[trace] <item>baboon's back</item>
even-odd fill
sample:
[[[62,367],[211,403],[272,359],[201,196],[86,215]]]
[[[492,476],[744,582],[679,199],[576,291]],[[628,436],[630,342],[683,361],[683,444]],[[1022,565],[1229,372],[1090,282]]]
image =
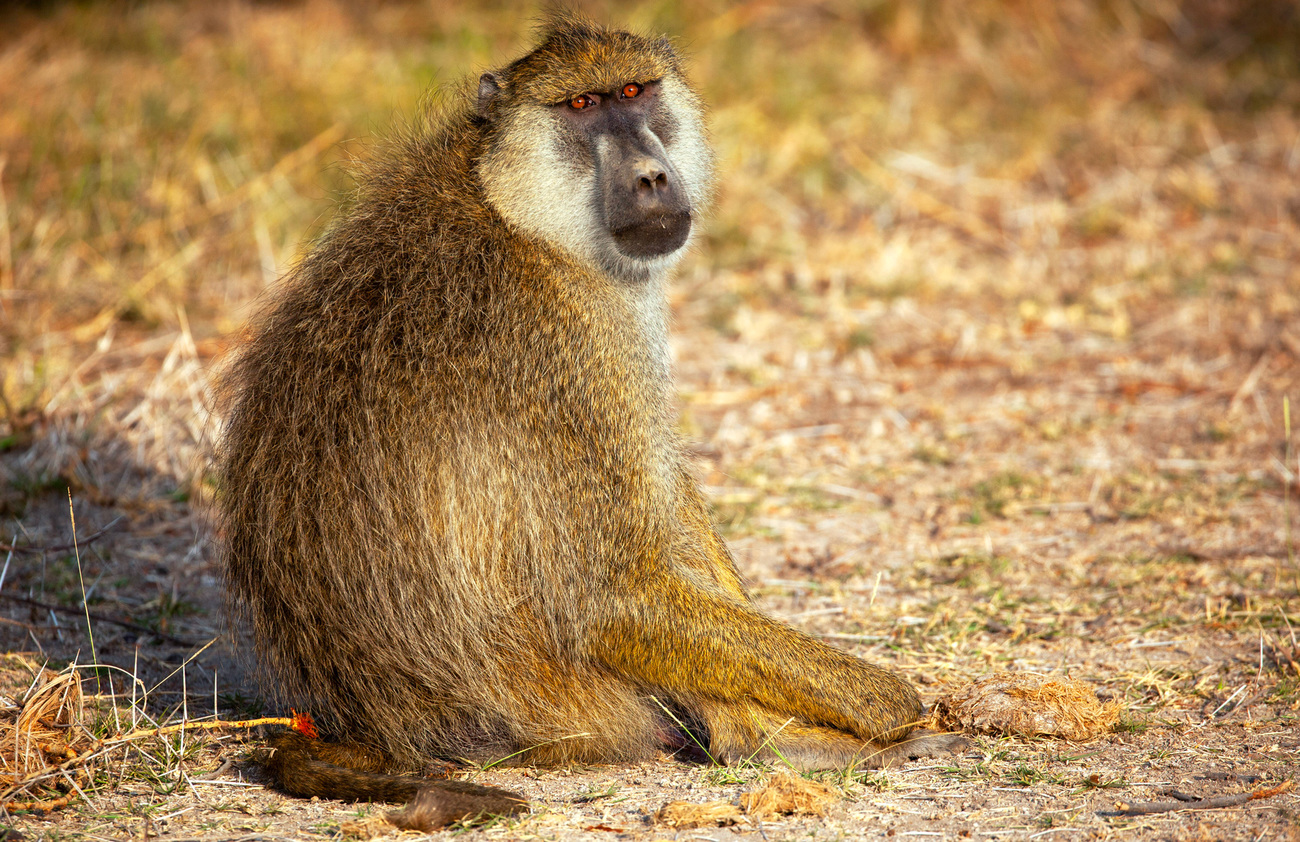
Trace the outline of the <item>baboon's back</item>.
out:
[[[645,552],[670,541],[669,483],[664,463],[676,464],[676,447],[663,425],[666,383],[633,355],[610,355],[611,348],[637,348],[636,322],[615,297],[603,302],[595,280],[551,250],[519,240],[485,205],[469,166],[477,143],[468,117],[445,136],[407,138],[383,166],[363,177],[359,198],[286,281],[223,380],[226,404],[220,487],[228,585],[235,615],[250,625],[269,684],[337,730],[413,761],[436,754],[499,756],[586,730],[597,740],[558,743],[579,757],[599,743],[599,757],[638,755],[651,743],[655,716],[631,688],[580,661],[584,601],[602,584],[591,574],[623,552]]]

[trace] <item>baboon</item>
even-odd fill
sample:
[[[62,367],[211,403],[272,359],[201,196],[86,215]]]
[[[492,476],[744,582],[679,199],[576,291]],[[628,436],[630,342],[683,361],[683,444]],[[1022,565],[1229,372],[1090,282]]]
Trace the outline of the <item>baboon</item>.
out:
[[[329,733],[370,748],[380,759],[366,768],[418,768],[435,757],[546,764],[626,761],[695,739],[718,762],[780,758],[802,769],[872,764],[916,752],[903,741],[923,711],[916,692],[897,676],[778,622],[755,608],[710,517],[673,424],[665,284],[710,200],[712,165],[700,104],[669,41],[648,39],[559,14],[546,24],[538,47],[480,82],[425,129],[410,130],[360,176],[356,199],[284,281],[225,375],[225,428],[219,461],[225,575],[236,619],[249,625],[263,671],[279,697],[315,714]],[[292,791],[311,795],[314,783],[280,781]],[[411,797],[405,790],[347,797]]]

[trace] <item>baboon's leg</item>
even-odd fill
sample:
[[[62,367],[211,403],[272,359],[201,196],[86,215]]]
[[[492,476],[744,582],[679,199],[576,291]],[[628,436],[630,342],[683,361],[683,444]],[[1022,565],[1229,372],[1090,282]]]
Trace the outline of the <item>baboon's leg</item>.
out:
[[[942,757],[959,753],[970,747],[970,740],[961,734],[955,733],[936,732],[928,729],[915,729],[903,739],[883,745],[876,744],[872,753],[868,755],[858,764],[858,768],[885,768],[901,764],[911,759],[930,757]]]
[[[709,754],[717,762],[735,764],[749,761],[780,764],[785,763],[800,771],[819,769],[843,769],[855,766],[862,755],[870,749],[870,744],[843,731],[806,724],[789,717],[780,717],[753,704],[709,701],[692,705],[692,713],[699,722],[704,733],[696,736],[706,741]]]
[[[913,757],[934,756],[961,750],[967,743],[961,735],[937,733],[925,730],[914,731],[901,741],[887,744],[862,740],[841,730],[805,724],[789,717],[781,717],[754,705],[707,702],[694,706],[693,715],[699,719],[707,731],[709,754],[717,761],[731,764],[748,761],[788,765],[799,771],[831,769],[882,768],[899,764]]]
[[[690,709],[700,700],[757,706],[783,721],[792,718],[808,727],[825,726],[863,741],[894,742],[912,730],[923,709],[914,688],[897,676],[776,621],[751,606],[727,547],[713,528],[697,486],[684,473],[678,476],[676,514],[682,531],[672,547],[673,561],[669,570],[624,571],[626,579],[654,578],[647,586],[613,587],[603,635],[593,654],[622,675],[664,692]]]
[[[697,699],[752,703],[783,717],[844,731],[864,741],[894,742],[908,733],[923,711],[915,690],[899,677],[776,621],[729,596],[698,588],[684,576],[661,576],[651,596],[630,588],[612,589],[602,634],[591,653],[613,670],[632,681],[660,689],[689,708]]]
[[[502,761],[510,765],[556,766],[571,763],[604,763],[643,759],[652,755],[661,743],[663,713],[641,691],[622,678],[588,665],[550,661],[538,657],[529,659],[522,675],[527,678],[504,690],[502,717],[511,723],[514,748],[509,758],[475,756],[475,760]]]

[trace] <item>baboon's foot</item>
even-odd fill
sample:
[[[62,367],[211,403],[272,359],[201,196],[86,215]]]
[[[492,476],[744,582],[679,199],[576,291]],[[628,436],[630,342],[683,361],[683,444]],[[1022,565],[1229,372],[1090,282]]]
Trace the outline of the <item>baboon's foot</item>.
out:
[[[966,750],[970,745],[970,741],[962,734],[937,732],[927,729],[916,729],[903,739],[883,746],[872,745],[869,750],[857,764],[859,768],[887,768],[902,765],[908,761],[923,758],[939,758],[950,757]]]

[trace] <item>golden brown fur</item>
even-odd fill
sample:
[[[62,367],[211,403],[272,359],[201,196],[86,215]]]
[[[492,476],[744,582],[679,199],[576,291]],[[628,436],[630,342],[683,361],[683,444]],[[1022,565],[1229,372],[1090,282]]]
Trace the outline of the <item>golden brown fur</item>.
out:
[[[569,239],[569,217],[585,211],[562,196],[533,216],[530,178],[547,178],[547,132],[523,119],[583,91],[661,77],[664,109],[656,126],[695,206],[707,196],[710,164],[696,104],[667,45],[561,18],[538,50],[489,79],[486,101],[453,109],[431,130],[411,133],[363,176],[356,200],[294,271],[259,319],[224,380],[228,410],[220,467],[226,574],[237,617],[249,625],[269,681],[280,697],[314,713],[329,732],[362,742],[409,768],[438,756],[544,764],[632,760],[650,755],[684,721],[721,761],[782,756],[804,768],[852,765],[907,734],[922,710],[916,693],[896,676],[773,620],[750,604],[726,547],[716,533],[673,426],[662,283],[676,255],[612,270]]]

